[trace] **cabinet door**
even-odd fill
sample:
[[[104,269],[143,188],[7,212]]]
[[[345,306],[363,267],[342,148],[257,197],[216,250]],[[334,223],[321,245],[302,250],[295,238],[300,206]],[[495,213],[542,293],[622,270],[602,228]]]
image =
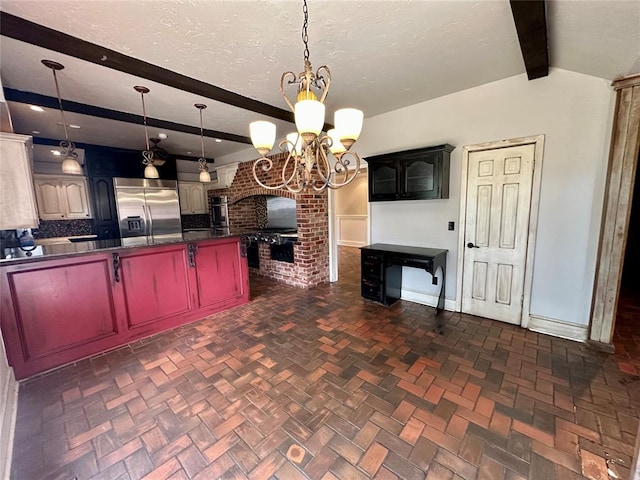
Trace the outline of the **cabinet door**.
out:
[[[369,164],[369,201],[395,200],[398,194],[398,186],[399,170],[396,160],[381,160]]]
[[[90,216],[88,200],[88,195],[86,179],[84,178],[80,178],[76,179],[65,179],[61,181],[60,186],[63,198],[65,203],[65,207],[67,214],[66,218],[73,219],[89,218]]]
[[[403,181],[401,195],[401,199],[424,199],[439,198],[440,192],[440,174],[441,156],[437,154],[433,154],[422,158],[406,160],[402,162],[403,171],[402,177]]]
[[[121,263],[122,281],[125,300],[128,326],[132,328],[145,325],[176,315],[187,312],[193,309],[190,293],[186,244],[173,247],[147,249],[140,252],[120,256]]]
[[[179,201],[180,207],[180,214],[190,214],[192,209],[191,202],[191,190],[190,185],[180,183],[178,186]]]
[[[28,266],[8,267],[1,294],[5,299],[2,304],[3,328],[11,340],[12,361],[20,377],[90,355],[108,347],[118,333],[116,302],[112,288],[110,255],[94,255],[71,260],[36,262]]]
[[[199,302],[202,308],[213,304],[240,297],[244,292],[244,271],[240,262],[243,260],[239,253],[239,247],[238,240],[225,243],[217,242],[210,244],[200,244],[196,256],[196,267]]]
[[[201,184],[191,185],[190,195],[191,203],[191,213],[196,214],[202,214],[207,213],[207,207],[205,199],[204,190],[204,185]]]
[[[36,196],[39,213],[40,218],[44,220],[57,220],[66,218],[65,213],[64,203],[59,186],[59,181],[47,178],[34,178],[34,183],[36,192]]]

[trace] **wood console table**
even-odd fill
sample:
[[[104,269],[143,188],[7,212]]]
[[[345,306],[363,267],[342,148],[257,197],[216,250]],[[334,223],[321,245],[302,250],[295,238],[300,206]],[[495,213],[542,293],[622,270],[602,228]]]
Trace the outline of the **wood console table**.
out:
[[[391,305],[401,297],[402,275],[402,266],[424,269],[432,276],[432,284],[436,286],[438,280],[435,274],[438,268],[442,268],[442,283],[436,308],[436,314],[440,313],[444,308],[446,276],[446,260],[447,250],[387,244],[375,244],[361,247],[361,293],[364,298],[386,305]],[[443,317],[437,314],[436,332],[442,333],[443,325]]]

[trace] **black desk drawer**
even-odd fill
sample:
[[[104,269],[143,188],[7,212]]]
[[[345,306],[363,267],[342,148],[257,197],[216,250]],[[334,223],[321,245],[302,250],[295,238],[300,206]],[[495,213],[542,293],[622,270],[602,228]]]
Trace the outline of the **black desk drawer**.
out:
[[[361,255],[361,274],[363,278],[377,279],[381,281],[383,272],[382,268],[383,264],[383,256],[380,254],[373,254],[363,251]]]
[[[381,302],[383,301],[382,296],[382,283],[369,281],[363,279],[361,283],[361,294],[364,298]]]
[[[393,265],[397,265],[416,268],[425,269],[429,271],[432,271],[433,260],[429,259],[403,258],[385,258],[385,267]]]

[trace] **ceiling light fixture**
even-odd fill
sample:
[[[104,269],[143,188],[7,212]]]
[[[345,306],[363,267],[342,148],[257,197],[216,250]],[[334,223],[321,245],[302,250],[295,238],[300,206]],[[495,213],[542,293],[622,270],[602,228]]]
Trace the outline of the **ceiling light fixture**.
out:
[[[33,111],[40,112],[44,112],[44,110],[43,108],[39,106],[31,105],[29,108]],[[43,62],[44,64],[44,61]]]
[[[201,156],[198,160],[199,170],[200,170],[199,181],[203,183],[211,182],[211,177],[209,171],[208,165],[205,156],[204,148],[203,129],[202,110],[208,107],[203,104],[193,104],[199,110],[200,120],[200,126],[201,148]]]
[[[334,189],[347,185],[355,178],[360,168],[361,161],[358,154],[349,150],[358,138],[362,127],[363,112],[352,108],[347,108],[336,111],[334,115],[335,129],[330,130],[326,135],[320,135],[324,124],[325,108],[324,104],[331,82],[331,73],[327,66],[321,66],[314,75],[309,58],[308,35],[308,9],[306,0],[303,0],[304,21],[302,28],[302,38],[304,45],[304,71],[297,76],[291,71],[284,72],[281,78],[281,92],[287,104],[293,110],[297,131],[288,135],[279,145],[281,150],[289,152],[282,169],[281,175],[282,183],[274,186],[265,184],[259,177],[258,170],[269,172],[273,167],[273,161],[265,156],[271,151],[275,141],[276,125],[266,121],[251,122],[250,131],[252,143],[261,156],[253,165],[253,174],[256,182],[265,188],[272,190],[285,188],[295,193],[308,189],[322,191],[328,188]],[[297,85],[297,94],[295,107],[285,95],[285,81],[287,85]],[[354,168],[350,169],[351,164],[354,159]]]
[[[64,157],[62,164],[62,172],[68,174],[82,175],[82,167],[77,160],[78,155],[75,151],[75,144],[70,141],[66,124],[56,72],[65,68],[63,65],[55,61],[43,59],[41,63],[52,70],[54,79],[59,106],[61,114],[61,119],[65,137],[65,140],[60,141],[60,146],[62,150],[60,156]]]
[[[146,146],[146,150],[142,152],[143,159],[142,162],[145,166],[144,173],[144,178],[155,179],[159,178],[159,174],[157,169],[154,164],[154,154],[149,145],[149,138],[145,105],[144,98],[144,94],[150,91],[147,87],[141,86],[133,86],[134,90],[140,93],[141,95],[145,133]]]

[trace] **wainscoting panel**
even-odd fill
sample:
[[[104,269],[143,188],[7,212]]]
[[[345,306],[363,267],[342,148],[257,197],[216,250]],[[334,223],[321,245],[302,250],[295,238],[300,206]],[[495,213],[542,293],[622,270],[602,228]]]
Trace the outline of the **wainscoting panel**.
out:
[[[337,241],[338,245],[342,246],[361,247],[367,245],[367,215],[337,215]]]

